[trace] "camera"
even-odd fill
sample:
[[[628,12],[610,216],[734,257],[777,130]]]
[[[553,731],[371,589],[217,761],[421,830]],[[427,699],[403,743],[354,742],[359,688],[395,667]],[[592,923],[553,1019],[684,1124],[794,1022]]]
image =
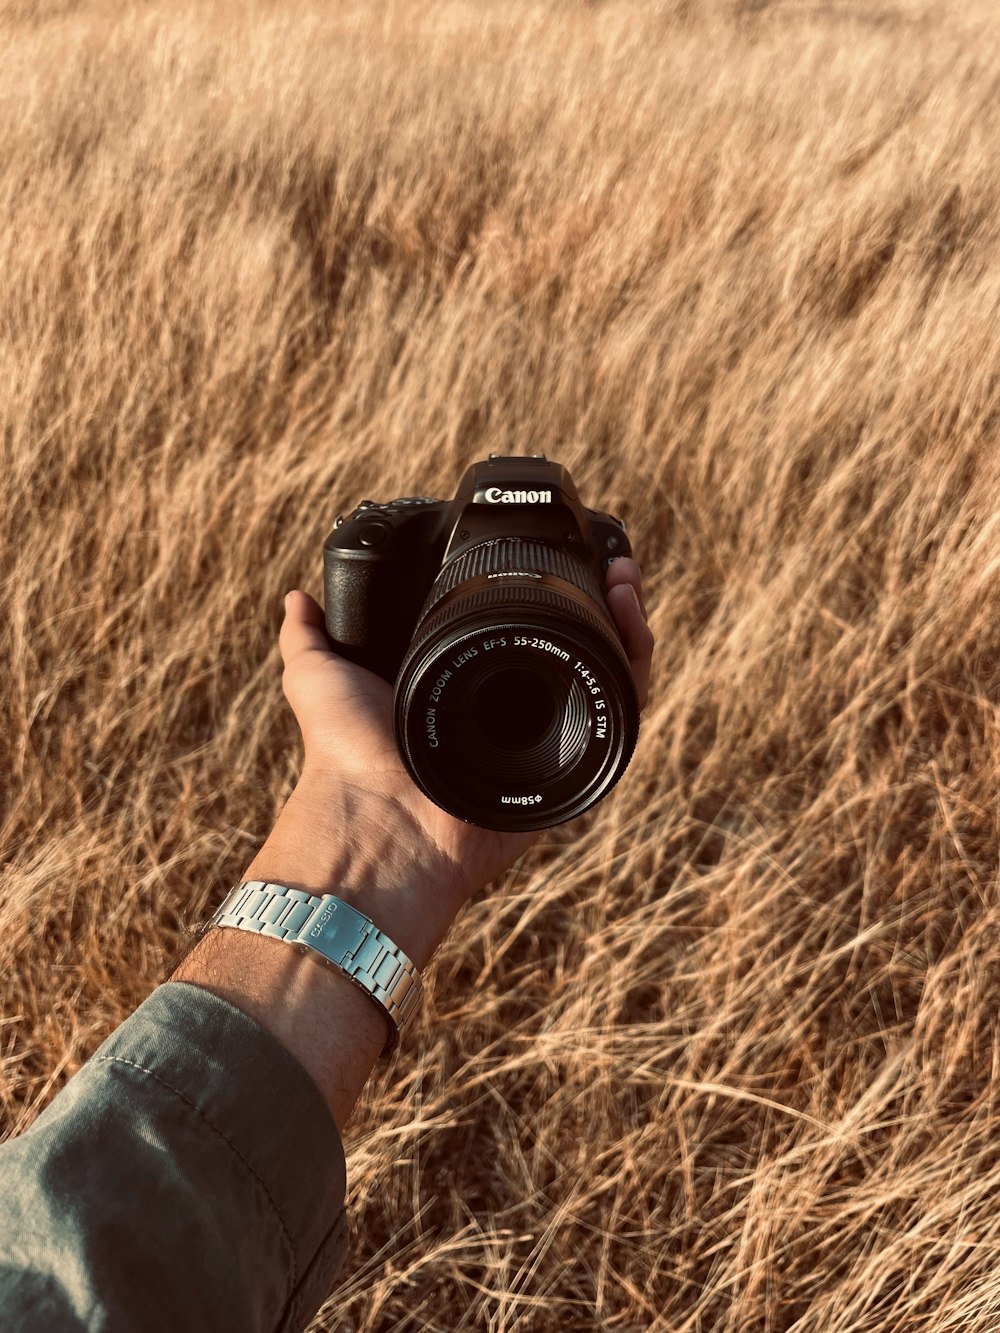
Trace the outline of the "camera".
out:
[[[606,796],[627,768],[639,730],[638,700],[630,666],[605,598],[605,572],[612,558],[633,553],[621,519],[582,505],[567,469],[541,455],[491,456],[468,467],[452,500],[410,495],[383,504],[364,499],[350,514],[339,516],[323,547],[326,628],[337,652],[394,685],[393,729],[397,748],[414,782],[435,804],[469,823],[496,830],[538,830],[572,819]]]

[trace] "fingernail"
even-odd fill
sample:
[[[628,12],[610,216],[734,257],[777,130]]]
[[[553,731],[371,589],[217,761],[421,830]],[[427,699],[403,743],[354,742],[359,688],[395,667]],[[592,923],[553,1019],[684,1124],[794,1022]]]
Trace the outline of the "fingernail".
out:
[[[635,608],[641,612],[641,608],[638,596],[633,585],[628,584],[629,591],[631,595],[631,600],[633,601]]]
[[[289,592],[284,595],[284,610],[287,615],[289,608],[289,602],[292,594]]]

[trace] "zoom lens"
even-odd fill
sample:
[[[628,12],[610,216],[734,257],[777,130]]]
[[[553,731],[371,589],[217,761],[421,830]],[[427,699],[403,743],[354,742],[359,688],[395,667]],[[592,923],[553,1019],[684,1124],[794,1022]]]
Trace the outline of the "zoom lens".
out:
[[[424,606],[396,681],[394,723],[397,745],[416,784],[437,804],[465,821],[500,830],[539,830],[575,817],[608,793],[628,766],[638,731],[638,703],[630,668],[592,566],[560,548],[517,538],[501,538],[476,545],[443,567]]]

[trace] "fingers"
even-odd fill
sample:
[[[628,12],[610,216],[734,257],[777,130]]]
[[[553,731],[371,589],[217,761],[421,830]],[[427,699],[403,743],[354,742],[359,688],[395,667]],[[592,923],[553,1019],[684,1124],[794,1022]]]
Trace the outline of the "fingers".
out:
[[[279,647],[284,665],[288,667],[305,653],[320,651],[328,656],[332,655],[330,643],[325,632],[325,619],[323,611],[312,597],[299,590],[293,590],[285,596],[285,615],[279,635]]]
[[[612,587],[630,584],[635,590],[643,616],[645,617],[646,612],[643,598],[640,567],[636,561],[629,557],[619,557],[609,566],[606,575],[606,590],[610,591]]]
[[[626,556],[614,561],[607,571],[606,582],[608,604],[620,632],[624,648],[631,667],[638,695],[640,710],[644,708],[647,701],[653,648],[655,641],[647,622],[641,587],[641,572],[637,563]]]

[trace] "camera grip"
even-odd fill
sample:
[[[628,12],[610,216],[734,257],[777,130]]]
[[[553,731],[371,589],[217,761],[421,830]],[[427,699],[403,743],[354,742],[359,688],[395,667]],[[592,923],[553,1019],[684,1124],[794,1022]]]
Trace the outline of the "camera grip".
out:
[[[402,548],[397,534],[395,549],[389,554],[338,550],[329,547],[324,550],[324,584],[326,627],[336,651],[347,659],[372,671],[393,685],[407,649],[432,576],[433,549],[409,542]]]
[[[390,682],[394,681],[404,644],[400,644],[398,658],[393,657],[393,640],[402,636],[392,633],[393,623],[397,618],[383,609],[392,605],[389,567],[384,560],[329,558],[324,561],[324,586],[326,629],[336,652],[348,660],[374,672]]]

